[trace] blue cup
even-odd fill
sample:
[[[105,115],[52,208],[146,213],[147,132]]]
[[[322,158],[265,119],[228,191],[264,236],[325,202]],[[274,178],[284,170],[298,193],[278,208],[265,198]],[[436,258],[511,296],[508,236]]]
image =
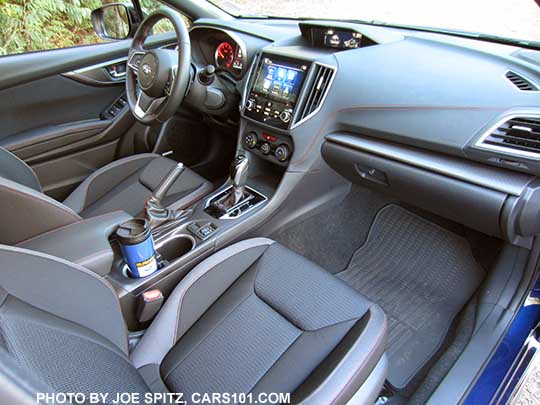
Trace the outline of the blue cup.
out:
[[[154,242],[148,223],[145,219],[136,218],[127,221],[121,224],[116,232],[116,237],[120,245],[125,261],[128,265],[130,276],[134,278],[140,278],[149,276],[158,270]]]

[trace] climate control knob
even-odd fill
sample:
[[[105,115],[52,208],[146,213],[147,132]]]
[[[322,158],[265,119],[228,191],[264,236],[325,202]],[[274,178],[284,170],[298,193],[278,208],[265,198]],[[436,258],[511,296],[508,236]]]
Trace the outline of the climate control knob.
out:
[[[276,149],[274,153],[278,161],[283,162],[287,161],[289,159],[290,155],[290,150],[288,146],[284,144],[280,144]]]
[[[279,118],[280,118],[282,122],[287,123],[289,122],[291,118],[291,114],[289,111],[285,110],[280,113]]]
[[[258,139],[257,134],[254,132],[249,132],[245,135],[244,139],[244,143],[248,148],[252,149],[257,145]]]
[[[264,155],[268,155],[271,151],[271,147],[269,143],[267,142],[265,142],[261,145],[260,150]]]
[[[248,111],[251,111],[255,106],[255,101],[252,99],[248,99],[245,106]]]

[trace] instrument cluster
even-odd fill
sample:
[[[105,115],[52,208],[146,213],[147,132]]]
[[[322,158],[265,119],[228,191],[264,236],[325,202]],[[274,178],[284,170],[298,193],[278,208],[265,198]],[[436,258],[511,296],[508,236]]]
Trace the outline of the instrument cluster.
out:
[[[230,41],[224,41],[218,44],[215,50],[214,54],[214,58],[215,66],[220,69],[227,70],[234,74],[241,74],[244,67],[244,58],[243,54],[242,47],[234,41],[228,40]]]
[[[214,65],[217,71],[224,71],[229,73],[237,79],[241,78],[247,69],[247,53],[245,44],[237,34],[231,31],[214,28],[204,27],[194,27],[191,32],[192,50],[192,55],[195,61],[206,65],[210,64]]]

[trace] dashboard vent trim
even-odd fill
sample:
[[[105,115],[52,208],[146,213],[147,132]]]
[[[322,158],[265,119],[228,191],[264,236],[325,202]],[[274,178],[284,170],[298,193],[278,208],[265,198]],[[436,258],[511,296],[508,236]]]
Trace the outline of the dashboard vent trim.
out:
[[[540,159],[540,114],[521,114],[507,117],[500,121],[477,140],[476,146],[483,149],[487,149],[507,154],[523,156],[529,158]]]
[[[505,77],[516,87],[521,91],[539,91],[539,88],[532,82],[526,78],[522,75],[512,71],[506,71]]]
[[[314,63],[315,67],[314,78],[311,82],[311,87],[307,90],[305,98],[299,108],[299,112],[293,123],[292,128],[306,121],[318,112],[321,108],[332,84],[335,74],[335,68],[330,66]]]

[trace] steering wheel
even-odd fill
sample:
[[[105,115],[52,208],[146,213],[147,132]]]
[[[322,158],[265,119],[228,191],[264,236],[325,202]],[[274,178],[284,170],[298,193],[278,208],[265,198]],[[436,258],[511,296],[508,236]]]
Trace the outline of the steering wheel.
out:
[[[191,48],[189,35],[186,25],[180,15],[172,10],[164,9],[159,9],[147,17],[138,28],[134,36],[129,53],[126,76],[126,93],[129,106],[136,119],[146,125],[163,122],[170,118],[180,106],[188,88],[190,80],[191,60]],[[163,18],[169,19],[174,27],[178,44],[177,50],[159,49],[148,50],[144,48],[144,43],[156,23]]]

